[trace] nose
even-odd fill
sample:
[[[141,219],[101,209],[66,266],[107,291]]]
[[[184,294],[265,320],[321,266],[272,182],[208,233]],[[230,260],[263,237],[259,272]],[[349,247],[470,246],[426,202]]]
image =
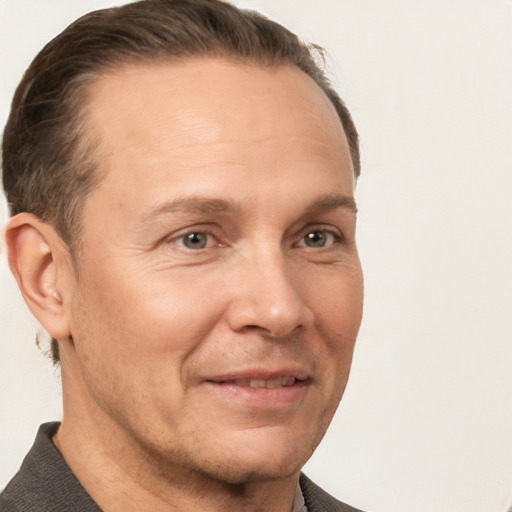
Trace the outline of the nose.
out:
[[[256,330],[275,338],[285,336],[300,328],[308,327],[314,322],[314,316],[312,310],[308,307],[302,295],[305,291],[301,284],[300,268],[294,269],[292,264],[287,264],[281,252],[276,250],[273,254],[268,252],[246,261],[237,271],[231,284],[232,298],[227,311],[227,320],[231,329],[237,332],[252,330]]]

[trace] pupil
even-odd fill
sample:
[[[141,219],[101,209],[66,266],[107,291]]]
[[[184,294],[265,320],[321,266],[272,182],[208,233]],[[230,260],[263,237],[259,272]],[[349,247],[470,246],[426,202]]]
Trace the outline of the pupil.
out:
[[[204,248],[206,245],[206,237],[204,234],[198,233],[191,233],[185,238],[184,243],[186,247],[196,249]]]
[[[306,244],[312,247],[321,247],[325,245],[326,239],[326,234],[321,232],[313,232],[306,235]]]

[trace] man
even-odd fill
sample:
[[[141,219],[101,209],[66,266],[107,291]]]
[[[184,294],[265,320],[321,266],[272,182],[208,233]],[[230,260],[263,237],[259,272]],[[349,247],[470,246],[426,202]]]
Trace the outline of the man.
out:
[[[314,485],[299,472],[324,435],[344,391],[362,312],[362,275],[355,242],[354,182],[360,172],[357,134],[349,113],[316,64],[310,49],[284,28],[258,15],[216,0],[148,0],[85,15],[47,45],[31,64],[18,88],[3,138],[3,180],[12,215],[5,233],[10,265],[28,307],[52,338],[52,359],[62,367],[63,422],[43,425],[27,458],[0,498],[1,510],[158,511],[354,511]]]

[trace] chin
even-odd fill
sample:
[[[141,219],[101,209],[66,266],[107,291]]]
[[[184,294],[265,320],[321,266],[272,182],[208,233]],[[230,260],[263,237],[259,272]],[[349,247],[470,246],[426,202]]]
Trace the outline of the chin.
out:
[[[235,485],[282,480],[298,474],[315,449],[318,443],[311,443],[308,450],[307,443],[290,442],[277,447],[275,442],[266,444],[263,440],[257,442],[247,443],[242,447],[234,445],[232,450],[227,449],[221,453],[217,453],[215,458],[201,460],[201,467],[197,467],[202,473],[217,481]]]
[[[213,480],[233,485],[241,485],[262,482],[268,482],[282,480],[293,476],[299,473],[305,461],[300,463],[296,461],[287,460],[283,461],[262,461],[257,465],[252,462],[248,462],[240,460],[232,461],[226,460],[215,467],[209,468],[203,468],[204,474]]]

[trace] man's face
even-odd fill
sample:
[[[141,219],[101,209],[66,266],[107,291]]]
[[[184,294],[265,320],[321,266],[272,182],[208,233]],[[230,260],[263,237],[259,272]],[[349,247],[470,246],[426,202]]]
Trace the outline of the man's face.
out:
[[[88,107],[90,127],[100,140],[101,181],[85,203],[78,275],[73,285],[69,313],[74,349],[62,362],[72,361],[75,399],[83,413],[99,419],[97,429],[116,438],[123,436],[163,463],[232,483],[291,475],[300,469],[321,439],[344,391],[362,311],[362,275],[355,242],[355,215],[352,202],[353,174],[347,143],[333,106],[310,78],[294,67],[264,68],[209,58],[177,63],[127,67],[102,77],[93,87]]]

